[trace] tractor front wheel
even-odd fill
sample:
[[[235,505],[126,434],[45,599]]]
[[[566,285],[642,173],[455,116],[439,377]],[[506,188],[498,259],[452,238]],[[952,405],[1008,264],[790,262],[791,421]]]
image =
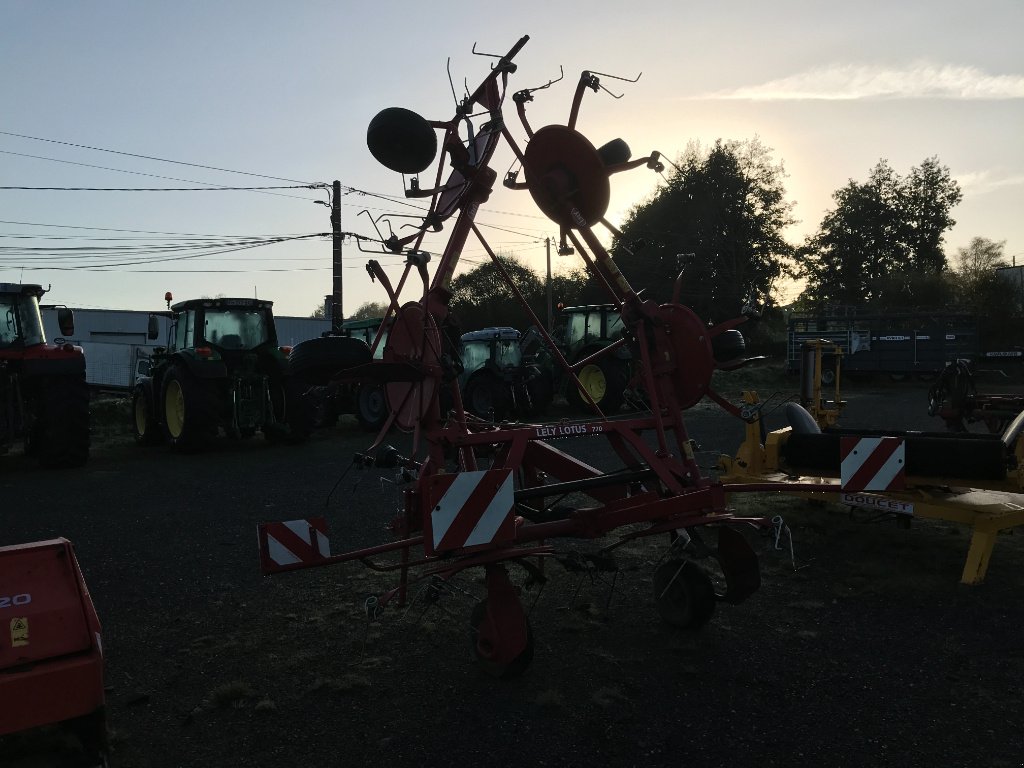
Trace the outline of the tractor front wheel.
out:
[[[376,384],[361,384],[358,389],[356,400],[356,413],[357,419],[362,428],[368,431],[379,431],[386,422],[390,412],[383,386]]]
[[[197,450],[203,448],[216,432],[217,426],[214,416],[211,390],[207,383],[193,376],[183,366],[175,365],[167,373],[164,379],[162,400],[164,415],[164,426],[167,437],[175,448],[182,450]]]
[[[143,446],[151,446],[160,443],[164,435],[160,432],[153,401],[152,390],[145,386],[138,386],[133,393],[134,433],[136,442]]]
[[[507,415],[509,408],[509,395],[508,388],[494,376],[489,374],[482,374],[474,377],[467,383],[463,396],[465,409],[478,417],[489,420],[499,421]]]
[[[64,468],[77,467],[85,464],[89,456],[89,391],[83,374],[79,375],[49,377],[41,382],[40,407],[33,437],[33,450],[42,466],[48,468]]]
[[[622,361],[607,357],[582,367],[577,374],[580,384],[579,388],[570,380],[567,391],[567,399],[576,409],[592,413],[592,407],[585,396],[584,390],[605,415],[613,415],[619,411],[624,401],[624,394],[629,378],[627,368]]]

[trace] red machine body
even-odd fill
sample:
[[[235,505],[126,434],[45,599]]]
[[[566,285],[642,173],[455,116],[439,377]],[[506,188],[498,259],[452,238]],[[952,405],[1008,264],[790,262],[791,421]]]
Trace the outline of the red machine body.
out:
[[[67,539],[60,538],[26,544],[0,547],[0,737],[40,726],[85,718],[94,726],[91,734],[80,733],[87,749],[105,745],[103,659],[100,623],[71,544]]]

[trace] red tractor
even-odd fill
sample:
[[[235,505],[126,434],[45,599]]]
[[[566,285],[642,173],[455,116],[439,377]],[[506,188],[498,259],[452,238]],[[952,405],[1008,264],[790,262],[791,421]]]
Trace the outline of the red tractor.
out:
[[[85,463],[89,455],[89,394],[85,376],[85,358],[82,348],[57,339],[55,344],[47,344],[41,318],[39,300],[46,292],[40,285],[0,283],[0,453],[6,453],[15,442],[23,441],[26,455],[35,456],[41,465],[48,468],[76,467]],[[62,333],[70,337],[74,330],[73,315],[69,308],[58,308],[58,322]]]

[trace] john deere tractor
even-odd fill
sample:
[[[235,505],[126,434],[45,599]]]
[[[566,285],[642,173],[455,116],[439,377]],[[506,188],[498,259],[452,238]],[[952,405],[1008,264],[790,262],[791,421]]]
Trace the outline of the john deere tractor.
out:
[[[85,378],[85,359],[82,349],[58,339],[56,344],[46,343],[40,312],[39,300],[46,292],[40,285],[0,283],[0,453],[6,453],[15,442],[24,441],[25,454],[35,456],[42,466],[54,468],[80,466],[87,461],[89,454],[89,394]],[[70,336],[74,333],[73,315],[70,309],[60,307],[57,320],[63,334]]]
[[[618,308],[612,305],[586,305],[559,309],[552,337],[567,362],[574,367],[577,378],[598,407],[606,414],[613,414],[622,407],[631,378],[631,358],[628,348],[623,346],[581,366],[575,367],[622,337],[623,327]],[[524,346],[528,352],[535,349],[538,361],[554,393],[563,395],[572,407],[581,411],[589,411],[592,407],[583,392],[564,372],[561,366],[556,363],[535,329],[527,331]]]
[[[550,403],[553,395],[550,377],[543,373],[531,356],[524,357],[519,330],[508,327],[493,327],[461,335],[460,356],[463,368],[458,380],[465,410],[482,418],[497,420],[540,416]]]
[[[296,443],[308,438],[311,422],[290,374],[287,357],[289,349],[278,346],[271,301],[243,298],[192,299],[173,305],[163,314],[171,318],[166,347],[158,347],[151,359],[150,372],[137,380],[132,398],[136,441],[145,445],[166,441],[183,450],[199,450],[222,431],[229,437],[246,439],[260,430],[269,441]],[[149,336],[154,340],[158,334],[155,315],[151,317]]]

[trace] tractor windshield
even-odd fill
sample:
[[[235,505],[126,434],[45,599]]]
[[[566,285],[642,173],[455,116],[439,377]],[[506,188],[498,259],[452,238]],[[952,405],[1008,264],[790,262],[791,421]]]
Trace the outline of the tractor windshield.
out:
[[[219,310],[207,310],[205,314],[204,335],[206,341],[225,350],[252,350],[269,340],[269,329],[264,310],[259,309],[232,308]]]
[[[518,340],[502,340],[496,342],[495,359],[495,363],[501,368],[512,368],[519,367],[522,363],[522,352]]]
[[[31,346],[46,343],[37,297],[31,295],[21,294],[0,295],[0,348],[17,344],[21,346]]]

